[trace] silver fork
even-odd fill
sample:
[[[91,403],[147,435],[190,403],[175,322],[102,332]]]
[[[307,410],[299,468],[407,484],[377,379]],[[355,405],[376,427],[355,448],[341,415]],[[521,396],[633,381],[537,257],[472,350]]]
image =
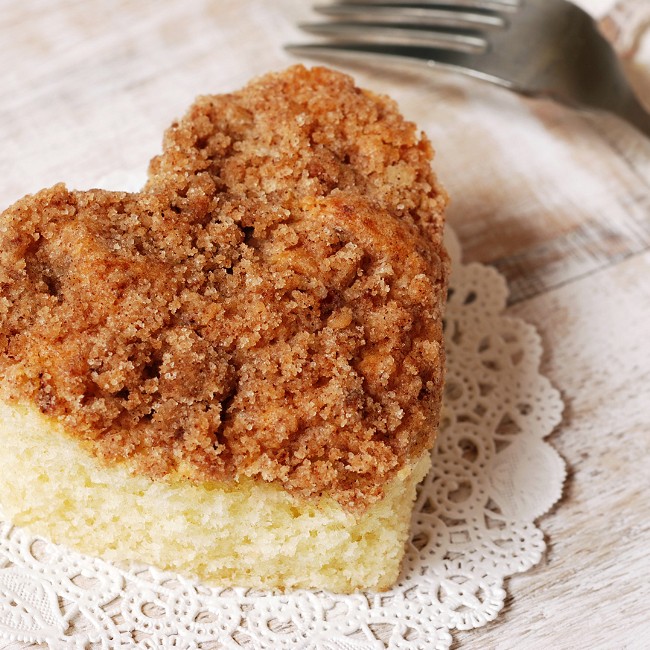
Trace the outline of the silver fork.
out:
[[[293,54],[319,58],[338,59],[386,57],[393,60],[421,61],[429,66],[456,70],[531,96],[547,96],[573,106],[609,111],[620,116],[650,138],[650,116],[637,99],[625,76],[618,57],[588,14],[567,0],[425,0],[418,2],[399,0],[340,0],[336,3],[315,7],[316,11],[329,17],[329,21],[300,25],[306,31],[328,38],[322,42],[285,46]]]

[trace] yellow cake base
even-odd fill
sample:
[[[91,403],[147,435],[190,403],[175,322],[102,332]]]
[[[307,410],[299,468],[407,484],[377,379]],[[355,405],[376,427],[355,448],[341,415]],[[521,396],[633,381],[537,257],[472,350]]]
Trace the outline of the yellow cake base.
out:
[[[0,402],[0,507],[5,517],[39,535],[85,553],[113,560],[133,560],[196,577],[214,585],[291,588],[318,588],[346,593],[362,589],[383,590],[391,586],[398,576],[417,485],[430,468],[430,455],[426,453],[411,467],[405,468],[387,489],[385,498],[360,515],[351,514],[330,498],[308,501],[295,498],[276,485],[247,480],[236,483],[207,483],[196,485],[181,481],[154,481],[130,474],[125,466],[103,467],[55,422],[32,407],[16,406]]]

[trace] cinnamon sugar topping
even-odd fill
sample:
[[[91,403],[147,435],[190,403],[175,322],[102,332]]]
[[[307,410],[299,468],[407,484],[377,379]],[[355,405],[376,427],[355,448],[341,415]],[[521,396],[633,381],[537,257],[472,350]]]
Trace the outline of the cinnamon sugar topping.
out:
[[[108,463],[127,460],[134,471],[158,478],[180,472],[192,480],[224,480],[243,475],[283,484],[290,491],[306,497],[329,493],[347,508],[364,507],[380,496],[385,482],[434,442],[443,378],[441,311],[446,285],[446,259],[441,243],[445,197],[430,169],[431,147],[389,100],[358,89],[347,76],[320,68],[307,70],[300,66],[258,79],[238,93],[198,98],[185,117],[166,132],[162,155],[152,160],[149,183],[136,194],[103,191],[69,192],[62,184],[22,199],[0,216],[0,381],[3,398],[30,402],[59,419]]]

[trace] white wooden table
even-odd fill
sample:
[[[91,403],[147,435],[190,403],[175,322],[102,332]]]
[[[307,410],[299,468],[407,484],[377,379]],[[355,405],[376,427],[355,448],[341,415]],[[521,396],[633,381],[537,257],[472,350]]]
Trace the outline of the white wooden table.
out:
[[[549,102],[524,100],[505,91],[451,75],[352,69],[361,84],[398,97],[404,111],[428,131],[438,151],[437,169],[453,198],[449,219],[461,239],[466,259],[494,264],[508,279],[512,291],[510,311],[538,327],[545,344],[543,371],[561,391],[566,404],[564,420],[551,439],[570,467],[564,498],[539,524],[548,538],[548,555],[537,568],[508,582],[509,600],[496,622],[481,629],[456,634],[455,648],[543,649],[650,648],[650,324],[650,143],[613,118],[588,117]],[[200,94],[236,89],[252,76],[296,62],[279,45],[302,38],[294,24],[310,16],[308,4],[299,1],[171,0],[160,2],[129,0],[23,0],[19,3],[0,2],[0,209],[27,193],[63,180],[72,188],[85,189],[115,170],[144,172],[148,159],[159,151],[162,130]],[[650,96],[650,73],[631,65],[638,87]],[[582,0],[597,14],[611,8],[611,0]],[[634,41],[625,31],[617,35],[624,49]],[[640,13],[650,2],[639,0],[634,5]]]

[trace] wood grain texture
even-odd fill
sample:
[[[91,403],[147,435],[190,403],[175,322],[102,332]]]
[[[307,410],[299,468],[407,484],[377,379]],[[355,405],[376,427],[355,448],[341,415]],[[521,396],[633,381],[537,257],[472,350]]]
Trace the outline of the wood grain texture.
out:
[[[465,260],[493,264],[507,277],[511,291],[510,312],[539,327],[546,349],[543,370],[562,392],[567,406],[564,420],[552,440],[569,464],[570,476],[563,501],[540,524],[549,542],[547,557],[539,567],[510,581],[508,604],[499,619],[485,628],[457,634],[456,649],[650,649],[650,508],[648,495],[650,468],[650,334],[650,142],[613,117],[585,115],[547,101],[526,100],[506,91],[454,75],[351,67],[360,84],[395,96],[405,112],[429,134],[437,149],[436,169],[452,196],[450,220],[462,242]],[[27,193],[63,180],[72,188],[86,189],[114,170],[144,173],[148,160],[159,151],[162,130],[201,93],[222,92],[239,87],[253,76],[297,62],[280,48],[283,43],[305,40],[294,25],[310,17],[308,2],[251,0],[139,1],[25,0],[1,3],[0,210]],[[13,650],[28,646],[0,643]]]
[[[553,444],[567,462],[570,471],[563,500],[540,522],[550,544],[544,562],[527,574],[513,578],[509,586],[510,600],[500,619],[484,629],[458,635],[457,648],[563,648],[650,648],[650,623],[648,605],[650,601],[650,560],[647,553],[650,540],[649,464],[650,452],[650,425],[648,401],[650,382],[650,349],[647,341],[650,318],[650,253],[646,253],[510,308],[509,312],[537,325],[545,344],[544,372],[560,390],[566,405],[563,421],[552,437]]]

